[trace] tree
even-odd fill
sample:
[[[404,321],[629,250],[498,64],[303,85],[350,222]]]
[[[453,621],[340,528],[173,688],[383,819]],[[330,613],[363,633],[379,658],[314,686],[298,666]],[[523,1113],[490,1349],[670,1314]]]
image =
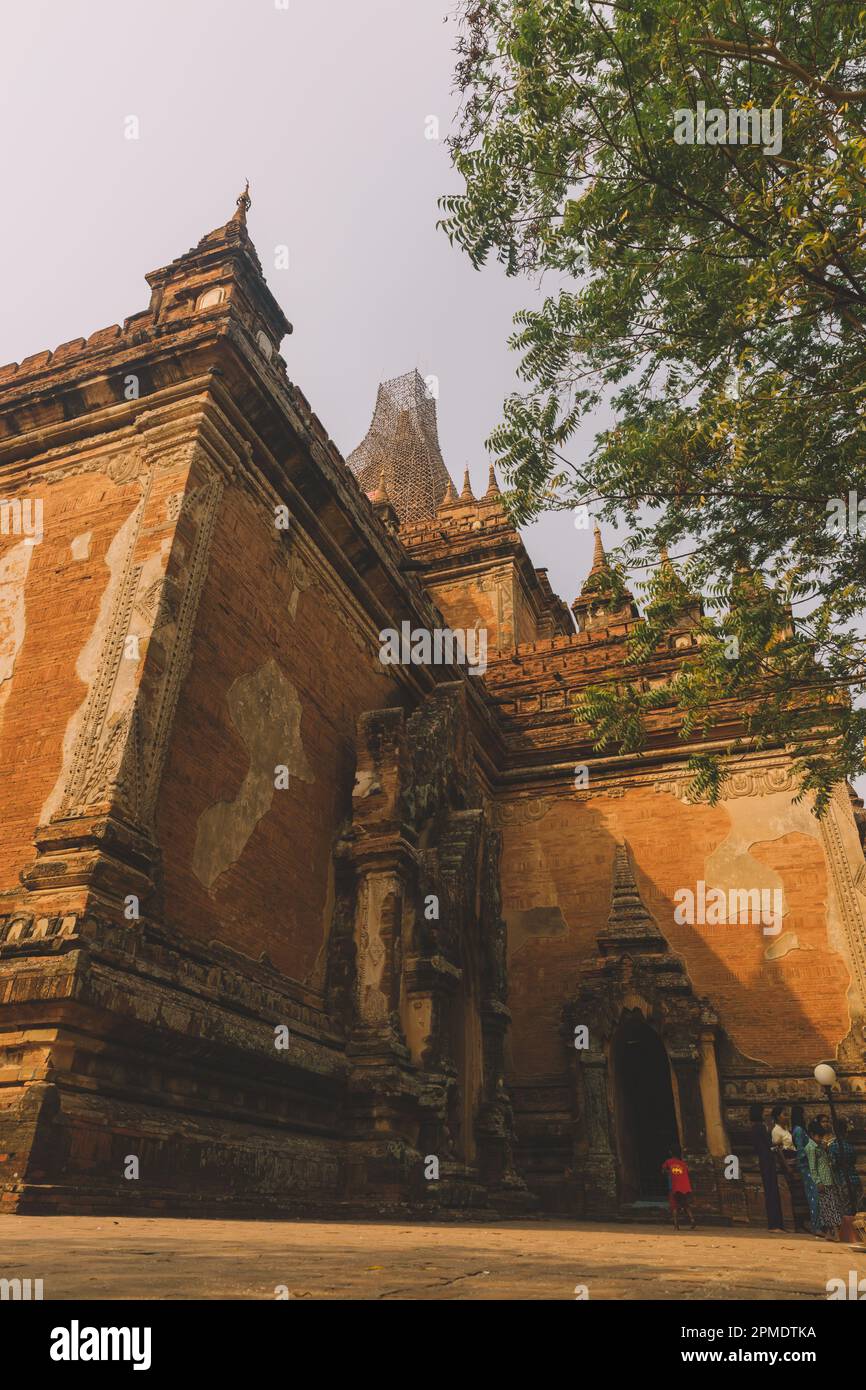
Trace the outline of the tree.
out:
[[[642,747],[649,710],[676,701],[683,713],[684,738],[710,732],[719,701],[741,699],[747,717],[742,746],[789,745],[820,814],[836,781],[863,772],[866,717],[855,705],[866,684],[866,644],[860,622],[866,577],[866,258],[866,10],[842,0],[574,0],[462,0],[456,78],[463,102],[450,149],[466,192],[442,199],[443,227],[479,268],[493,254],[511,275],[554,272],[559,289],[514,320],[522,391],[512,394],[488,443],[508,479],[511,516],[522,524],[546,509],[593,504],[601,516],[632,528],[618,558],[625,566],[653,566],[645,618],[631,640],[629,660],[638,668],[694,590],[708,596],[700,653],[662,690],[642,691],[638,682],[589,690],[576,712],[593,727],[596,746]],[[574,457],[576,428],[604,402],[614,417],[584,456]],[[717,797],[724,768],[701,754],[691,761],[698,792]],[[663,547],[680,547],[681,587],[657,558]]]

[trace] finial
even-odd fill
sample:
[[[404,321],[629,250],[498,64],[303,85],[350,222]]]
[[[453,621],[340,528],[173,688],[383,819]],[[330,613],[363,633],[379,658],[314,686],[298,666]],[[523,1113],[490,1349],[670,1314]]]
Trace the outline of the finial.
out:
[[[458,501],[458,497],[453,482],[449,474],[446,490],[441,501],[440,508],[453,505]]]
[[[605,567],[607,562],[602,540],[600,529],[596,521],[594,524],[594,551],[592,569],[594,571]]]
[[[489,474],[488,487],[485,496],[490,497],[501,496],[501,492],[496,477],[494,463],[489,464]]]
[[[251,199],[249,195],[249,180],[245,180],[245,188],[243,192],[236,200],[236,210],[231,220],[240,222],[241,224],[246,225],[246,214],[251,205]]]
[[[385,462],[383,461],[379,477],[376,488],[369,495],[369,500],[375,504],[383,504],[389,501],[386,484]]]
[[[464,477],[462,489],[460,495],[460,501],[465,503],[475,500],[472,491],[468,466],[464,472]]]

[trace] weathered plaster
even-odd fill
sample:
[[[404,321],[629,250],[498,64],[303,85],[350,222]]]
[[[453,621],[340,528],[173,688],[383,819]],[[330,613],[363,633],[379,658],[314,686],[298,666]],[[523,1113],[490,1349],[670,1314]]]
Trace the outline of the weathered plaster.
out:
[[[300,727],[302,709],[296,690],[272,658],[253,673],[239,677],[228,690],[227,705],[233,722],[243,740],[249,755],[249,769],[233,801],[216,803],[203,812],[198,821],[192,867],[199,880],[211,892],[218,877],[239,859],[257,824],[268,811],[277,792],[275,785],[275,768],[281,765],[287,766],[291,777],[307,782],[315,780],[303,746]]]
[[[92,540],[92,531],[87,531],[75,537],[70,543],[70,551],[73,559],[77,561],[89,559]]]
[[[812,813],[808,801],[795,802],[788,791],[765,795],[727,800],[723,804],[731,822],[730,833],[706,860],[705,875],[707,884],[729,888],[783,888],[783,915],[788,914],[789,906],[780,875],[750,853],[755,847],[778,840],[792,833],[801,833],[823,844],[820,823]],[[847,957],[839,903],[831,887],[827,895],[827,935],[829,948]],[[766,960],[778,960],[796,950],[808,949],[795,933],[785,932],[778,940],[769,943],[764,952]],[[828,886],[832,883],[828,864]]]
[[[25,587],[27,575],[35,547],[23,540],[0,556],[0,728],[2,728],[3,711],[11,691],[15,662],[22,645],[25,634]]]
[[[812,945],[800,941],[798,935],[793,932],[785,932],[776,940],[770,943],[765,950],[764,954],[766,960],[775,960],[782,959],[792,951],[801,950],[807,951],[815,949]]]
[[[751,849],[754,844],[778,839],[799,828],[785,812],[791,805],[790,798],[782,794],[777,797],[745,798],[724,802],[731,822],[730,832],[705,861],[705,881],[708,888],[721,888],[726,894],[733,890],[769,890],[768,902],[775,902],[774,893],[777,889],[781,896],[783,918],[788,910],[782,875],[752,856]],[[786,803],[785,807],[766,808],[763,803],[771,800]]]

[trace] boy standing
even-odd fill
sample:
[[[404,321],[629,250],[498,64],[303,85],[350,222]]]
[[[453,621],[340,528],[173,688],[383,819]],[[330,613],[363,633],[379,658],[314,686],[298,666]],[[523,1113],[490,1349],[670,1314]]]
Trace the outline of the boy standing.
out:
[[[670,1186],[669,1203],[674,1222],[675,1229],[679,1230],[679,1217],[682,1212],[687,1216],[692,1230],[697,1228],[691,1208],[692,1190],[687,1166],[681,1155],[681,1149],[677,1144],[669,1148],[669,1156],[662,1166],[662,1171],[668,1178]]]

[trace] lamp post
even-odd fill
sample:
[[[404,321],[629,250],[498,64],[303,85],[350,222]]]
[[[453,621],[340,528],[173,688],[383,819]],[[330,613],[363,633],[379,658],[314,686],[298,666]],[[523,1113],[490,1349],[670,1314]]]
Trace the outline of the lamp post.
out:
[[[819,1063],[814,1070],[814,1077],[825,1093],[829,1107],[832,1126],[839,1150],[840,1160],[843,1159],[842,1148],[843,1140],[838,1131],[837,1118],[833,1099],[832,1090],[837,1080],[837,1075],[833,1067],[826,1063]],[[848,1196],[849,1207],[853,1213],[856,1206],[851,1178],[847,1162],[844,1162],[844,1173]]]

